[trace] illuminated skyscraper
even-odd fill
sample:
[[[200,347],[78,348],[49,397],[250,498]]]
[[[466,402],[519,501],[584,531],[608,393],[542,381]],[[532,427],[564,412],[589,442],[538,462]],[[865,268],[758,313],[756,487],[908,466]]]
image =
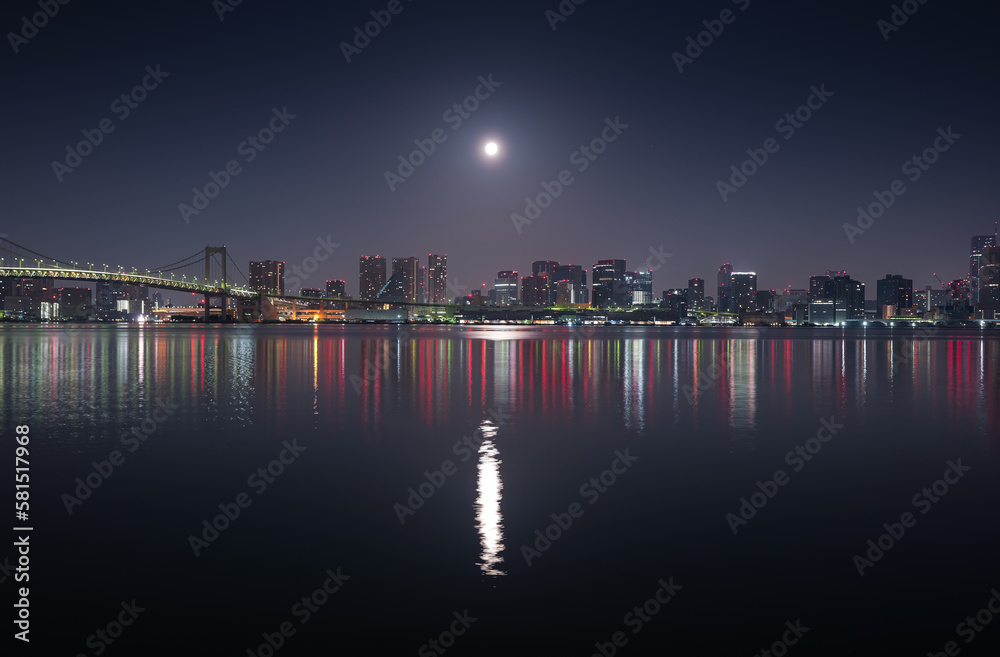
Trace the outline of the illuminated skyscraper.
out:
[[[731,277],[731,288],[732,300],[730,306],[732,312],[736,312],[745,313],[754,311],[756,306],[757,280],[757,276],[755,272],[732,272]]]
[[[343,280],[328,280],[326,283],[326,296],[334,298],[344,298],[346,294],[346,282]]]
[[[877,280],[876,301],[877,316],[882,319],[884,306],[892,305],[897,309],[913,307],[913,285],[911,279],[906,279],[898,274],[894,275],[886,274],[885,278]]]
[[[546,282],[545,303],[540,305],[554,305],[556,297],[556,289],[555,268],[560,264],[555,261],[536,261],[532,263],[532,275],[535,277],[544,277]]]
[[[393,258],[392,263],[392,273],[402,272],[403,297],[403,301],[412,303],[417,301],[419,271],[419,262],[417,257],[409,257],[405,258]]]
[[[717,298],[717,310],[720,312],[733,312],[732,295],[732,278],[733,268],[730,263],[724,263],[719,269],[717,276],[718,295]]]
[[[626,261],[622,259],[599,260],[594,266],[592,274],[593,283],[592,288],[592,305],[601,308],[615,307],[626,308],[630,303],[630,295],[625,282]]]
[[[360,261],[360,276],[359,295],[360,299],[373,302],[386,282],[386,260],[383,256],[377,255],[372,256],[361,256]]]
[[[981,275],[980,271],[983,261],[982,255],[985,248],[991,246],[997,246],[996,235],[981,235],[971,237],[969,278],[970,282],[970,291],[971,303],[976,304],[979,300],[979,291],[981,287]]]
[[[688,289],[686,301],[687,307],[691,309],[702,309],[705,297],[705,284],[703,279],[697,278],[693,278],[688,280]]]
[[[249,266],[249,283],[250,289],[261,292],[281,295],[285,293],[284,284],[284,261],[250,261]]]
[[[506,270],[502,271],[498,271],[495,281],[494,294],[494,303],[498,306],[503,306],[516,305],[519,299],[518,290],[518,272],[515,270]]]
[[[979,275],[980,286],[979,293],[979,302],[975,305],[976,317],[980,319],[1000,319],[1000,246],[985,246],[982,251]]]
[[[428,282],[428,303],[447,303],[447,255],[434,255],[432,254],[428,256],[428,266],[427,270]]]
[[[560,281],[566,280],[572,283],[572,300],[566,303],[589,303],[589,296],[587,286],[587,272],[580,265],[566,264],[558,264],[553,267],[552,279],[554,280],[557,287]]]

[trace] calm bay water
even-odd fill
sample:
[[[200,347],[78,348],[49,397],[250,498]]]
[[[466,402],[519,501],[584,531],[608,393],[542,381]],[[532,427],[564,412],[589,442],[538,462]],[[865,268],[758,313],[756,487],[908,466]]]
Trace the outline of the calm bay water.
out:
[[[955,626],[984,606],[1000,580],[997,500],[1000,486],[1000,332],[779,329],[337,326],[1,327],[3,448],[13,453],[13,425],[31,425],[33,637],[43,654],[104,655],[268,654],[267,632],[279,655],[437,655],[429,640],[453,655],[754,654],[781,640],[788,622],[808,627],[789,654],[928,654],[955,640],[966,654],[988,654],[1000,640],[1000,617],[967,644]],[[108,645],[91,638],[133,600],[145,610]],[[914,522],[867,566],[856,559],[908,511]],[[0,584],[14,598],[13,581]]]

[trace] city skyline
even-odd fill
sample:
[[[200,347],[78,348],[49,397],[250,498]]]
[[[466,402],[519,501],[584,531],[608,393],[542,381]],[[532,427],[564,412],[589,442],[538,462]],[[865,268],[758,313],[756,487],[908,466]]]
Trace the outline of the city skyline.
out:
[[[194,244],[225,244],[242,262],[280,258],[291,264],[308,257],[319,237],[342,245],[315,273],[319,279],[353,279],[353,253],[453,254],[449,277],[471,289],[492,280],[496,272],[543,258],[589,266],[608,256],[639,264],[657,250],[674,254],[655,274],[674,288],[693,275],[711,280],[709,264],[730,261],[740,270],[758,271],[760,287],[781,289],[815,270],[844,269],[870,285],[887,269],[907,273],[919,286],[966,276],[969,266],[953,255],[967,248],[968,236],[992,233],[998,204],[992,179],[998,128],[992,117],[991,64],[973,44],[989,39],[993,10],[973,1],[924,6],[895,31],[881,28],[892,7],[868,3],[781,7],[743,0],[712,8],[698,2],[658,8],[659,20],[643,21],[648,5],[586,5],[554,23],[536,3],[483,5],[472,18],[444,9],[408,5],[362,49],[350,44],[377,7],[307,3],[276,21],[269,9],[244,3],[221,13],[209,3],[177,2],[153,12],[121,2],[95,8],[70,3],[25,43],[7,44],[7,84],[33,100],[8,109],[13,132],[1,171],[7,184],[5,233],[54,257],[148,267]],[[0,23],[17,35],[30,5],[5,7]],[[720,23],[719,8],[731,10],[731,23]],[[234,93],[205,95],[223,83]],[[432,42],[451,55],[442,64]]]

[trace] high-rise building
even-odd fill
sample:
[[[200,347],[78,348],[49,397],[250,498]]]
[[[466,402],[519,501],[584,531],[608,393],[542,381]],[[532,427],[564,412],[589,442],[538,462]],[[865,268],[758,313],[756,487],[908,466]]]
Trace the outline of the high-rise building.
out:
[[[693,310],[698,309],[703,309],[705,298],[705,287],[704,280],[699,278],[693,278],[688,281],[687,303],[687,307]]]
[[[377,293],[374,300],[387,303],[403,303],[407,301],[406,294],[406,285],[405,281],[406,277],[404,268],[399,268],[393,272],[389,279]]]
[[[717,280],[718,294],[716,302],[718,312],[733,312],[732,291],[732,280],[733,268],[730,263],[725,263],[718,269]]]
[[[420,303],[427,303],[429,295],[428,288],[428,270],[427,266],[421,265],[418,270],[417,295],[417,301]]]
[[[518,302],[518,272],[514,270],[497,271],[495,282],[493,303],[497,306],[503,306],[516,305]]]
[[[526,306],[548,306],[548,279],[545,275],[535,276],[525,277],[521,279],[521,303]]]
[[[576,298],[575,283],[567,279],[564,279],[557,282],[555,286],[556,290],[556,304],[561,305],[568,305],[576,303],[575,298]]]
[[[757,285],[757,276],[755,272],[732,272],[731,277],[731,289],[732,301],[730,307],[730,312],[748,313],[754,310],[756,301]]]
[[[624,275],[624,280],[627,293],[627,297],[625,305],[636,306],[654,304],[652,278],[652,272],[646,271],[642,272],[626,272]]]
[[[776,291],[772,289],[773,290],[757,290],[754,305],[757,312],[766,313],[776,312],[776,300],[777,298]]]
[[[662,295],[662,305],[668,310],[682,316],[686,315],[689,307],[690,309],[689,289],[681,288],[673,289],[663,290]]]
[[[249,285],[251,290],[272,294],[281,295],[285,294],[284,281],[284,261],[250,261],[249,266]]]
[[[983,319],[1000,319],[1000,246],[992,245],[983,248],[979,272],[979,300],[975,307],[976,318]]]
[[[589,295],[587,285],[587,272],[580,265],[566,264],[557,264],[553,269],[553,279],[558,286],[558,281],[567,280],[573,283],[573,296],[574,300],[570,303],[589,303]]]
[[[894,275],[886,274],[885,278],[877,280],[876,299],[876,317],[884,318],[884,307],[893,306],[897,314],[899,308],[913,308],[913,285],[911,279],[906,279],[898,274]]]
[[[630,305],[630,295],[625,283],[625,275],[626,263],[624,259],[610,259],[599,261],[593,266],[591,304],[599,308],[616,307],[624,308]]]
[[[323,290],[315,288],[300,288],[300,296],[304,297],[317,298],[323,298]]]
[[[542,305],[551,305],[555,304],[556,292],[555,268],[560,264],[555,261],[534,261],[532,264],[532,275],[535,277],[545,277],[547,282],[546,295],[547,302]]]
[[[393,258],[392,263],[392,273],[394,274],[398,271],[402,271],[403,293],[404,301],[412,303],[417,301],[419,270],[419,262],[417,257],[408,257],[406,258]]]
[[[386,260],[383,256],[377,255],[361,256],[360,265],[359,298],[366,301],[374,301],[386,283]]]
[[[447,302],[447,255],[434,255],[432,254],[428,256],[428,267],[427,271],[428,281],[428,303],[439,303],[443,304]]]
[[[981,276],[980,271],[982,264],[983,251],[986,247],[993,246],[997,246],[997,237],[994,235],[980,235],[971,237],[970,254],[969,276],[970,284],[970,297],[972,304],[976,304],[979,300],[979,291],[981,287]]]
[[[59,291],[59,311],[60,317],[78,319],[87,319],[92,311],[92,292],[91,288],[61,288]]]
[[[343,280],[328,280],[326,283],[326,296],[330,298],[345,298],[346,294],[346,282]]]
[[[827,272],[830,279],[825,286],[825,299],[834,299],[837,323],[841,322],[847,319],[863,319],[865,315],[865,284],[853,279],[844,271],[832,272]]]
[[[815,275],[809,277],[809,299],[812,300],[826,298],[826,287],[832,278],[827,275]]]

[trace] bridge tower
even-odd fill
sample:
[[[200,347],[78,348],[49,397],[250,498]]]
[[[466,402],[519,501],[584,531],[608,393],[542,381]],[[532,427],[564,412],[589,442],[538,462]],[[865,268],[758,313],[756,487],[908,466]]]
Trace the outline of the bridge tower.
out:
[[[206,246],[204,258],[205,270],[205,281],[207,286],[211,274],[210,269],[212,255],[217,254],[221,254],[221,282],[220,287],[222,294],[205,293],[205,322],[208,323],[210,318],[210,299],[214,297],[221,297],[222,301],[222,322],[228,321],[228,296],[225,292],[227,285],[227,254],[225,246],[219,247]]]

